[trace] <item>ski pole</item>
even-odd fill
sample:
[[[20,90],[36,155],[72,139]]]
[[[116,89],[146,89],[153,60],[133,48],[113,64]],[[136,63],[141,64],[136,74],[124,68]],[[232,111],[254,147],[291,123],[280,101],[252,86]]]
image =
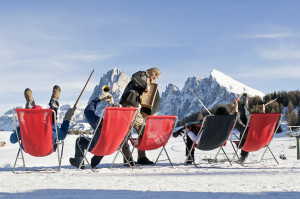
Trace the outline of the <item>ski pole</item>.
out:
[[[76,107],[78,103],[80,98],[81,98],[81,96],[83,93],[91,77],[94,72],[94,68],[90,75],[86,83],[79,96],[73,107]]]
[[[205,106],[201,101],[197,95],[196,97],[196,95],[191,88],[190,90],[193,94],[198,100],[201,104],[207,111],[210,115],[211,115],[210,111],[206,108],[208,107],[205,107]]]

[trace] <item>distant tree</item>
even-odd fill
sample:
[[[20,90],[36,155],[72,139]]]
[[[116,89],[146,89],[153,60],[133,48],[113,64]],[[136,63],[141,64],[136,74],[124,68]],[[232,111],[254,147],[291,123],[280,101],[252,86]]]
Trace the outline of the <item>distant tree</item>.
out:
[[[291,126],[297,126],[298,120],[298,118],[296,113],[293,109],[293,111],[288,113],[289,117],[288,115],[287,119],[288,117],[287,122],[290,127]]]
[[[282,103],[280,103],[279,106],[280,112],[282,112],[284,108],[284,107]]]
[[[277,98],[277,95],[275,91],[274,92],[272,98],[272,100]]]
[[[294,107],[292,102],[290,101],[289,100],[288,107],[288,111],[290,114],[293,110],[294,112]]]
[[[300,107],[299,105],[298,113],[298,117],[297,126],[300,126]]]

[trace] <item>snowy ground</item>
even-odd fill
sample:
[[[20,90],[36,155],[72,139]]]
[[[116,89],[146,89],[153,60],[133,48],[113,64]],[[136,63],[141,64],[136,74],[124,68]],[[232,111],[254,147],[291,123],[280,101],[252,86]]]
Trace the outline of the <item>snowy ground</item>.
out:
[[[200,198],[204,199],[209,198],[264,198],[270,199],[283,198],[296,199],[300,198],[300,160],[296,160],[296,148],[288,149],[291,145],[295,146],[295,137],[291,142],[289,137],[285,137],[285,133],[277,134],[270,146],[279,162],[278,167],[267,151],[266,160],[259,164],[248,164],[244,167],[237,164],[230,166],[228,162],[209,164],[201,159],[208,157],[213,157],[216,151],[205,152],[197,150],[196,161],[202,163],[200,168],[196,168],[192,165],[188,166],[183,165],[184,157],[184,146],[181,137],[171,138],[166,148],[175,167],[170,167],[165,155],[161,157],[162,161],[154,166],[144,166],[133,170],[118,164],[112,169],[108,169],[114,155],[104,157],[95,174],[89,168],[81,171],[69,165],[68,159],[73,156],[76,135],[69,135],[65,141],[64,157],[62,163],[62,170],[58,173],[30,173],[12,174],[12,168],[18,148],[17,144],[13,145],[9,143],[10,132],[0,132],[0,141],[5,141],[6,145],[0,148],[0,198],[52,198],[141,198]],[[52,167],[57,167],[57,154],[55,153],[47,157],[36,158],[25,155],[25,159],[28,167],[41,166],[45,169]],[[248,161],[258,160],[263,151],[259,151],[250,155]],[[159,151],[155,150],[146,153],[150,159],[155,159]],[[234,152],[228,143],[225,149],[231,158]],[[287,156],[286,160],[279,159],[279,155],[283,153]],[[118,156],[117,163],[122,162],[121,156]],[[219,155],[217,159],[224,160],[223,155]],[[19,161],[18,170],[23,170]]]

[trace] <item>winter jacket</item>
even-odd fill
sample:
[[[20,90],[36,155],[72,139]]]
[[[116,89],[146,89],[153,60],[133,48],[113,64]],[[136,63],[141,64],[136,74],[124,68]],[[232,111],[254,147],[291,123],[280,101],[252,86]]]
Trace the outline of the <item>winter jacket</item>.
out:
[[[87,106],[84,111],[84,114],[86,119],[93,129],[95,130],[99,121],[100,117],[95,114],[97,106],[98,103],[101,102],[99,98],[97,97],[91,101]],[[97,142],[100,136],[102,127],[103,120],[102,120],[96,132],[90,147],[89,150],[90,151],[93,149]]]
[[[59,128],[57,128],[58,138],[58,140],[64,140],[67,134],[68,134],[69,124],[70,126],[70,121],[64,121],[61,125],[61,127]],[[10,142],[14,144],[15,143],[18,141],[17,135],[15,131],[11,134],[10,138]],[[52,127],[53,131],[53,142],[54,150],[56,150],[56,135],[55,126],[53,123]],[[17,128],[18,136],[21,140],[20,130],[19,126]],[[21,142],[21,146],[23,150],[23,148],[22,141]]]
[[[131,80],[126,87],[122,95],[120,100],[120,104],[122,104],[122,106],[130,106],[137,107],[140,105],[141,101],[141,99],[140,98],[143,93],[147,87],[147,75],[145,71],[140,71],[135,73],[134,73]]]

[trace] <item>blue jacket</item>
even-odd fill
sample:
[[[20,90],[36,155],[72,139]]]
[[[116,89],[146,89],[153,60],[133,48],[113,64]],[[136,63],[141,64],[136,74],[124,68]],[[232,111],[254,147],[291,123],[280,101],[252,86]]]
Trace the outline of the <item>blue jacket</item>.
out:
[[[64,121],[61,126],[60,128],[57,128],[58,138],[58,140],[64,140],[65,138],[68,133],[69,125],[70,125],[70,121]],[[10,142],[14,144],[15,143],[18,141],[17,136],[15,131],[11,134],[10,138]],[[55,142],[56,140],[56,135],[55,126],[54,124],[52,125],[53,131],[53,142],[54,150],[56,150],[56,146]],[[18,137],[21,139],[20,133],[20,129],[18,125],[17,129],[18,133]],[[23,150],[23,148],[22,141],[21,142],[21,146]]]
[[[86,119],[93,129],[95,130],[99,121],[100,117],[95,114],[97,105],[100,101],[101,102],[99,98],[97,97],[91,101],[87,106],[84,111],[84,116],[85,114]],[[102,125],[103,120],[102,120],[96,132],[90,147],[89,150],[90,151],[93,149],[97,142],[99,138],[101,133]]]

